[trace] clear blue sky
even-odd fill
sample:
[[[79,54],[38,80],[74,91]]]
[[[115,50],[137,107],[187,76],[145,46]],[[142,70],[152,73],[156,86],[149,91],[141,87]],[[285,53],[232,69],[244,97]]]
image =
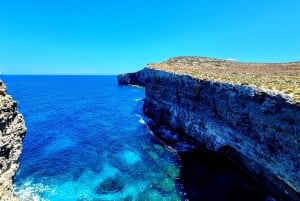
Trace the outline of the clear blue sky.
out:
[[[240,61],[273,62],[300,61],[300,0],[140,0],[2,0],[0,4],[0,69],[3,74],[114,74],[138,70],[144,67],[147,63],[163,61],[170,57],[184,55],[216,57],[225,59],[232,58]]]

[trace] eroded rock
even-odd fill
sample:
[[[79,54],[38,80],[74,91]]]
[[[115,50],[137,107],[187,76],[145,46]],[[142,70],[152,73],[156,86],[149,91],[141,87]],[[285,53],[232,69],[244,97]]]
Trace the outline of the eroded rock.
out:
[[[4,96],[6,94],[6,90],[7,90],[6,86],[2,81],[1,79],[0,82],[0,96]]]
[[[18,199],[13,196],[13,178],[19,166],[18,160],[20,156],[22,149],[22,144],[26,129],[23,117],[17,110],[17,105],[15,101],[13,101],[12,97],[6,94],[6,89],[5,85],[1,80],[0,93],[0,201],[9,201]]]

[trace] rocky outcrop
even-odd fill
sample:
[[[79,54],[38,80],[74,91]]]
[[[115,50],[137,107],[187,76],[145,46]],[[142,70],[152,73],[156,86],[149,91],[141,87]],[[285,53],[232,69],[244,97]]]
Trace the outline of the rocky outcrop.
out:
[[[6,201],[17,200],[13,195],[13,178],[19,166],[18,160],[20,156],[22,149],[22,143],[26,130],[26,129],[23,117],[17,110],[17,104],[12,98],[12,97],[6,94],[6,88],[3,82],[0,80],[0,201]]]
[[[158,124],[168,126],[177,131],[182,135],[189,136],[204,146],[206,149],[230,156],[239,163],[241,167],[247,171],[252,175],[262,178],[266,184],[280,200],[299,200],[300,186],[300,140],[300,103],[291,101],[289,97],[280,94],[254,87],[237,85],[207,80],[198,79],[188,75],[183,75],[156,69],[146,68],[134,74],[136,76],[135,80],[140,80],[146,87],[145,91],[146,95],[144,103],[144,112]],[[129,80],[122,80],[123,77],[118,76],[119,84],[131,84]]]
[[[135,73],[127,73],[118,75],[117,78],[120,85],[132,85],[145,86],[145,80],[143,78],[143,72],[141,71],[139,71]]]

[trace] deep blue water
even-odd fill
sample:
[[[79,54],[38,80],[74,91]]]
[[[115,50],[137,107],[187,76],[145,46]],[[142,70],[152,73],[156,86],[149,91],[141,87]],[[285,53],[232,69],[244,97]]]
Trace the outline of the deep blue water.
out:
[[[20,161],[21,165],[15,179],[15,192],[23,199],[60,201],[115,200],[138,200],[142,201],[153,200],[180,200],[180,193],[177,181],[179,170],[177,156],[173,151],[167,148],[151,135],[151,131],[147,128],[141,108],[143,103],[144,89],[125,86],[117,86],[116,76],[4,76],[2,77],[8,88],[8,93],[19,102],[18,108],[25,118],[27,129],[27,134],[24,140],[23,151]]]

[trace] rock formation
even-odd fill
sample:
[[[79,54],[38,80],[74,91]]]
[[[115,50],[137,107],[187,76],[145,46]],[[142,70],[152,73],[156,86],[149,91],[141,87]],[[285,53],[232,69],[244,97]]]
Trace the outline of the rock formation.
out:
[[[261,177],[280,200],[299,200],[300,186],[300,105],[298,100],[277,91],[272,91],[259,86],[238,83],[224,80],[224,74],[229,78],[237,73],[241,76],[252,71],[256,74],[258,69],[265,68],[272,71],[271,66],[275,67],[273,72],[278,72],[281,76],[285,76],[283,69],[294,69],[296,96],[299,90],[300,63],[276,64],[251,64],[198,57],[182,57],[173,59],[161,64],[152,64],[137,73],[118,75],[119,84],[139,84],[146,87],[145,91],[146,95],[144,105],[144,111],[156,124],[165,125],[177,131],[182,135],[191,137],[201,144],[208,150],[214,151],[226,155],[239,163],[242,168],[254,177]],[[194,71],[188,71],[187,65],[192,66],[193,70],[197,70],[197,75],[193,76]],[[233,66],[239,66],[248,67],[238,69]],[[228,69],[224,73],[217,74],[224,69]],[[235,74],[225,74],[232,71],[232,67]],[[206,75],[219,76],[210,78]],[[180,71],[173,70],[176,66]],[[261,78],[265,77],[263,71]],[[281,71],[275,71],[279,67]],[[210,74],[206,74],[210,68]]]
[[[13,178],[19,166],[18,160],[20,156],[22,149],[22,143],[26,130],[25,124],[22,116],[17,110],[17,104],[12,98],[12,97],[6,94],[6,87],[2,81],[0,81],[0,201],[5,201],[18,200],[13,195]]]

